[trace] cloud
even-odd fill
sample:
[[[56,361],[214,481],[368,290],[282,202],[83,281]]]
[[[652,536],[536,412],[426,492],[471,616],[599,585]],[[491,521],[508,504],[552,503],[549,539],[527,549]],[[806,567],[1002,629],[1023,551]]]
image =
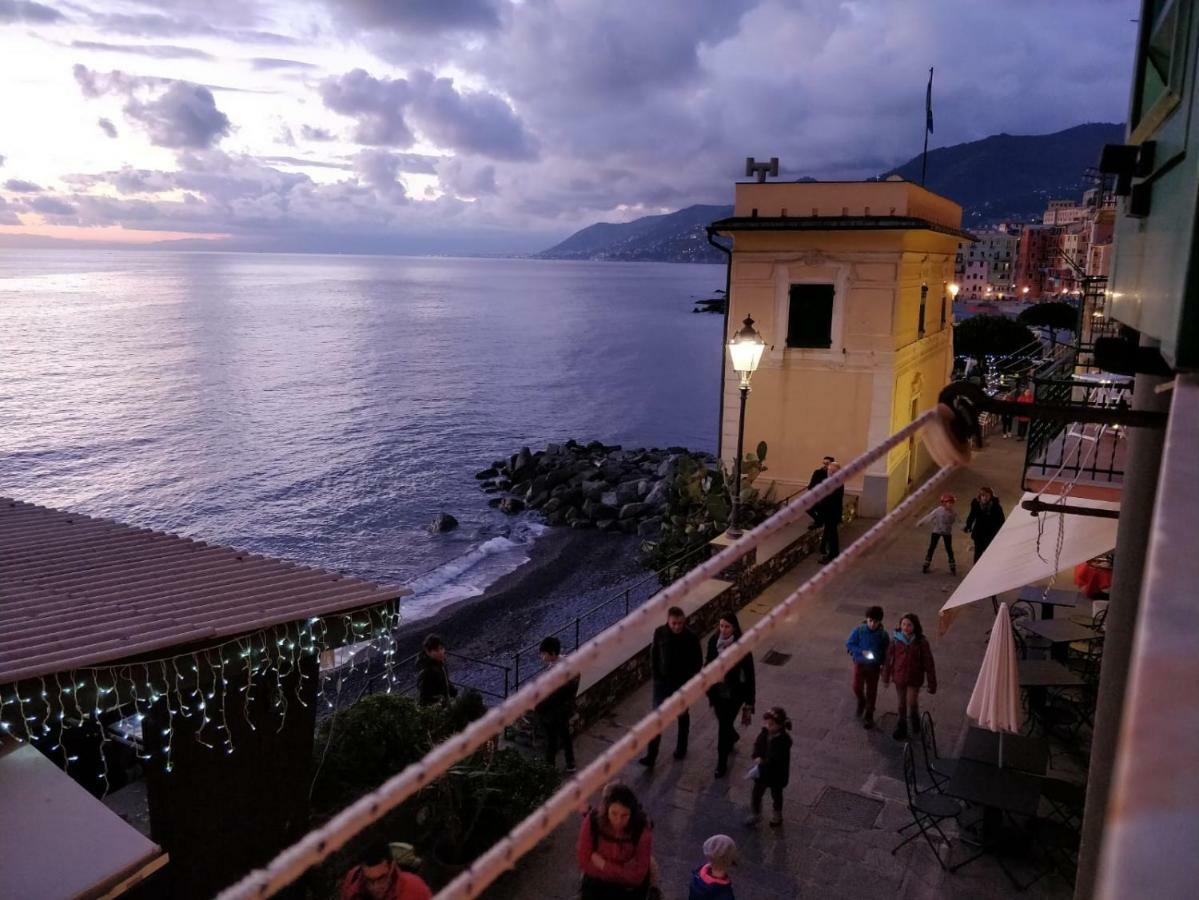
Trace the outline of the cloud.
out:
[[[370,29],[378,28],[389,29],[409,34],[428,35],[443,32],[489,32],[500,28],[500,17],[495,0],[331,0],[331,8],[337,13],[346,15],[357,24]]]
[[[14,210],[13,211],[5,198],[0,197],[0,225],[22,225],[21,221]]]
[[[53,217],[65,217],[74,216],[76,212],[76,207],[60,198],[41,196],[33,199],[29,204],[29,208],[34,212]]]
[[[97,121],[99,128],[110,138],[118,138],[118,132],[114,124],[108,118],[100,117]]]
[[[367,184],[374,188],[381,194],[396,202],[404,202],[408,199],[405,187],[397,178],[400,171],[400,161],[396,156],[385,150],[379,149],[368,149],[360,152],[355,161],[357,170]]]
[[[189,59],[214,60],[213,55],[195,48],[171,45],[154,45],[116,44],[92,41],[75,40],[71,42],[71,48],[103,52],[110,52],[144,56],[160,59]]]
[[[264,156],[258,158],[264,163],[287,165],[299,167],[312,167],[350,171],[354,171],[354,166],[348,163],[323,160],[317,160],[288,156]]]
[[[94,98],[113,93],[126,97],[123,112],[127,118],[139,124],[148,134],[153,145],[174,149],[199,149],[211,147],[230,132],[231,123],[227,116],[217,108],[211,90],[205,86],[183,81],[129,75],[118,70],[107,73],[94,71],[77,63],[73,69],[75,79],[86,97]],[[143,96],[148,93],[153,94],[147,99]]]
[[[500,96],[484,91],[458,91],[452,79],[436,77],[425,70],[416,70],[406,79],[375,78],[362,69],[356,69],[339,77],[327,78],[321,85],[321,96],[329,109],[355,119],[354,141],[366,145],[407,147],[416,142],[416,135],[408,121],[409,116],[423,136],[445,149],[507,160],[529,160],[537,157],[537,142],[526,130],[513,109]]]
[[[335,135],[328,129],[301,124],[300,129],[301,136],[306,140],[322,142],[335,140]]]
[[[320,68],[314,64],[290,59],[266,57],[257,57],[250,60],[252,68],[258,71],[264,71],[280,69],[301,69],[306,70]]]
[[[0,23],[13,23],[44,24],[56,22],[66,19],[61,12],[48,6],[28,0],[0,0]]]
[[[408,82],[404,79],[376,79],[362,69],[356,69],[339,77],[331,77],[321,83],[320,94],[327,108],[357,120],[352,139],[361,144],[407,147],[415,143],[415,137],[404,118],[404,108],[411,98]]]
[[[253,44],[283,46],[294,46],[302,43],[296,37],[252,28],[225,27],[211,22],[231,19],[249,23],[253,20],[234,5],[226,4],[220,12],[212,11],[206,16],[195,15],[194,4],[175,9],[171,14],[157,13],[112,13],[89,11],[90,21],[99,31],[140,37],[161,38],[200,36],[224,39],[243,46]]]
[[[478,165],[456,158],[443,160],[437,172],[442,188],[458,197],[473,198],[496,195],[500,192],[496,182],[496,168],[493,164]]]
[[[28,181],[17,179],[10,179],[4,182],[5,189],[17,193],[38,193],[42,192],[43,188],[36,184]]]

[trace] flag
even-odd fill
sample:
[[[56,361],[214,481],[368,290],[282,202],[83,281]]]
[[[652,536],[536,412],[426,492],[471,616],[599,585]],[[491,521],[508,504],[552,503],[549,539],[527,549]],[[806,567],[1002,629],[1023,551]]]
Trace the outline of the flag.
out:
[[[926,95],[926,131],[929,133],[934,133],[934,125],[932,105],[932,92],[933,68],[930,67],[930,73]]]

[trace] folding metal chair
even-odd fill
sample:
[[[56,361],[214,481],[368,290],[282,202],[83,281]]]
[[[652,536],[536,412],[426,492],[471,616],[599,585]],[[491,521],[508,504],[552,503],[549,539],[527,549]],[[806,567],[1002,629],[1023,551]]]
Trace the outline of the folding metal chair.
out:
[[[908,801],[908,808],[913,818],[913,823],[918,830],[902,841],[891,851],[893,855],[901,848],[919,836],[923,836],[943,870],[948,870],[948,857],[951,843],[939,824],[942,820],[955,817],[961,813],[962,809],[958,802],[937,792],[920,793],[917,782],[915,761],[911,743],[907,741],[904,748],[904,778]],[[946,858],[943,858],[933,837],[934,832],[946,846]],[[901,832],[910,826],[904,826]]]
[[[926,771],[929,777],[930,785],[925,791],[935,789],[940,792],[941,787],[953,774],[957,761],[956,759],[940,757],[937,745],[935,725],[930,713],[926,710],[921,713],[922,726],[920,738],[924,757]]]

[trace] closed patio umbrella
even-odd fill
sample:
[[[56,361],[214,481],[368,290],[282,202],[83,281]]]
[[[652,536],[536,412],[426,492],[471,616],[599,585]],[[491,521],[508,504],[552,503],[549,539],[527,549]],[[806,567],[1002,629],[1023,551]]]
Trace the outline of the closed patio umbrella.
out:
[[[1000,603],[977,680],[966,711],[968,716],[978,722],[979,726],[999,734],[999,767],[1003,766],[1003,736],[1005,732],[1015,733],[1019,731],[1020,721],[1019,697],[1020,693],[1016,645],[1012,632],[1007,603]]]

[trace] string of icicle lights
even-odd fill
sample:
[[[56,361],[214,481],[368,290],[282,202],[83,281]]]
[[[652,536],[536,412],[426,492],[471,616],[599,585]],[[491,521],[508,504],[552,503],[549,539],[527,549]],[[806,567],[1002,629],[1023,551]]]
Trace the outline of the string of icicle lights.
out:
[[[99,772],[94,775],[102,795],[111,788],[107,748],[118,725],[143,762],[155,759],[147,744],[155,745],[166,773],[174,770],[173,749],[177,740],[190,738],[215,753],[234,754],[238,716],[251,732],[268,727],[281,732],[292,704],[307,708],[308,681],[317,678],[316,698],[334,710],[324,681],[336,679],[339,684],[354,678],[381,679],[388,694],[397,689],[395,632],[401,620],[397,603],[348,614],[320,617],[272,626],[210,647],[158,659],[85,668],[45,675],[0,689],[0,729],[11,738],[34,745],[69,771],[80,766],[80,756],[68,748],[70,731],[91,725],[99,732]],[[346,665],[326,674],[319,671],[320,654],[329,648],[330,621],[341,624],[339,645],[356,646]],[[264,696],[268,701],[266,717],[255,712]],[[161,729],[156,737],[145,732],[154,727]]]

